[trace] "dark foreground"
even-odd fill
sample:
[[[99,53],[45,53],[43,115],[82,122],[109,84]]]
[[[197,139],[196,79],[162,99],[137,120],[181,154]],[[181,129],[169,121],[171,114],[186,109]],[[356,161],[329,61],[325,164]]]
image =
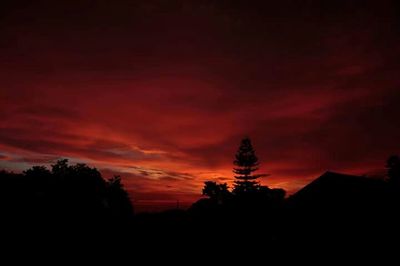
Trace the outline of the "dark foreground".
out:
[[[202,199],[187,210],[172,210],[160,213],[134,214],[121,187],[118,179],[99,182],[94,193],[88,198],[88,189],[76,189],[72,185],[67,191],[64,186],[52,194],[32,194],[32,190],[24,190],[12,179],[16,186],[1,187],[1,238],[3,255],[17,254],[13,260],[38,258],[44,260],[55,257],[57,261],[86,257],[93,262],[110,258],[115,262],[126,258],[141,265],[163,262],[183,261],[187,264],[203,263],[212,264],[217,261],[244,261],[252,266],[254,261],[266,262],[272,260],[286,261],[317,260],[321,257],[320,264],[324,265],[331,261],[351,257],[358,259],[378,257],[382,260],[392,256],[398,260],[400,218],[398,217],[400,206],[400,194],[399,185],[384,181],[328,172],[289,198],[283,201],[248,195],[236,196],[220,201],[209,199]],[[101,180],[88,168],[69,170],[83,172],[95,180]],[[41,187],[35,193],[44,192]]]

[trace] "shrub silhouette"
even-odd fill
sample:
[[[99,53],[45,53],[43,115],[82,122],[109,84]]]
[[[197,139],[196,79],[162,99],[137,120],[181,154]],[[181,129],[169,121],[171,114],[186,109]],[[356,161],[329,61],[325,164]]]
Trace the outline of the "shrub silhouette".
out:
[[[207,196],[212,200],[219,204],[221,204],[228,200],[231,195],[230,191],[228,190],[228,186],[226,183],[220,184],[215,183],[217,182],[210,181],[206,181],[203,189],[202,194]]]

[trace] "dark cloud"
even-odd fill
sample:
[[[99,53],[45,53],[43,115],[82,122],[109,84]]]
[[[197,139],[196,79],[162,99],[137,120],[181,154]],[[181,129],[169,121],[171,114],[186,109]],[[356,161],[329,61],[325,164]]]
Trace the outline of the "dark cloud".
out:
[[[77,119],[81,119],[80,115],[79,117],[79,112],[73,109],[75,108],[71,107],[65,107],[63,108],[55,106],[45,106],[40,105],[36,106],[22,106],[13,110],[15,116],[16,115],[31,117],[37,117],[38,119],[42,118],[49,119],[47,118],[66,119],[70,119],[72,120]]]

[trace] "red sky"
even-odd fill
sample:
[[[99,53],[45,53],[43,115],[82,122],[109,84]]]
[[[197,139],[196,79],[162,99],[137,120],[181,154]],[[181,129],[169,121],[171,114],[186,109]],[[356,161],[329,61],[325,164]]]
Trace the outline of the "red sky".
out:
[[[198,198],[205,179],[231,183],[233,157],[241,138],[246,135],[251,137],[262,164],[262,172],[272,174],[261,182],[272,187],[283,187],[291,193],[327,170],[364,174],[382,169],[387,156],[400,152],[400,88],[400,8],[396,1],[282,1],[276,4],[247,1],[35,1],[31,3],[3,1],[0,15],[0,168],[18,171],[35,164],[49,164],[59,158],[68,158],[73,162],[85,162],[100,169],[106,177],[119,172],[136,205],[149,209],[174,204],[178,199],[184,205]]]

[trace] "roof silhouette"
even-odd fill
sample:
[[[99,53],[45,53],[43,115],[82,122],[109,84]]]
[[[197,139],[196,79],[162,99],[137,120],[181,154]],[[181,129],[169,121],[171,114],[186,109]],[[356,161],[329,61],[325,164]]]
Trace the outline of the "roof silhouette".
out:
[[[388,185],[383,180],[373,179],[363,176],[350,175],[328,171],[304,187],[289,198],[290,205],[291,204],[310,207],[322,207],[320,208],[350,206],[354,204],[362,205],[366,205],[371,202],[378,202],[384,195]]]

